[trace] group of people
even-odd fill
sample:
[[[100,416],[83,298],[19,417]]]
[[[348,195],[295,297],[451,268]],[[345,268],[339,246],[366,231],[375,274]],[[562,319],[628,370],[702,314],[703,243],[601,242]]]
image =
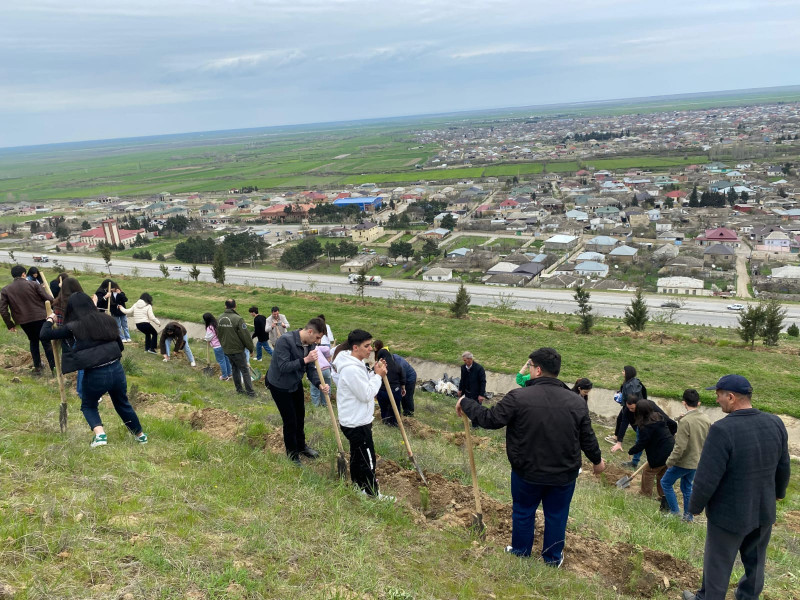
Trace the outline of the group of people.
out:
[[[713,424],[699,410],[699,392],[690,388],[682,394],[686,413],[676,422],[650,399],[634,368],[626,365],[618,402],[622,403],[610,452],[620,451],[628,426],[637,434],[628,466],[636,468],[644,452],[642,494],[651,495],[654,481],[665,512],[681,514],[672,485],[679,480],[683,498],[683,518],[688,521],[705,510],[708,521],[702,584],[697,592],[683,591],[684,600],[724,600],[736,554],[740,555],[745,572],[737,587],[736,598],[757,599],[763,588],[766,550],[776,515],[776,502],[785,496],[790,474],[787,431],[779,417],[752,408],[752,385],[741,375],[726,375],[711,386],[726,417]],[[260,361],[262,349],[272,356],[264,381],[281,415],[286,456],[300,466],[300,457],[317,458],[320,454],[307,443],[304,426],[305,403],[302,379],[306,376],[322,404],[335,384],[339,425],[350,446],[350,470],[353,483],[367,496],[392,499],[380,493],[372,428],[376,398],[383,423],[397,426],[388,393],[407,416],[413,414],[416,374],[410,364],[362,329],[355,329],[337,346],[323,315],[309,319],[303,328],[293,330],[276,306],[267,319],[253,306],[254,332],[250,332],[233,299],[227,299],[222,315],[203,314],[207,337],[225,379],[233,378],[237,393],[254,395],[248,362],[251,352]],[[512,538],[506,552],[523,557],[532,555],[536,509],[542,504],[545,522],[541,556],[547,565],[558,567],[563,563],[567,518],[584,453],[598,475],[606,466],[590,420],[587,398],[593,382],[581,377],[571,388],[558,379],[562,356],[552,347],[533,351],[516,378],[519,385],[490,407],[486,406],[486,372],[469,351],[464,353],[456,412],[465,414],[477,428],[506,429],[506,453],[511,466]],[[82,411],[93,433],[91,447],[106,445],[107,439],[97,407],[102,394],[109,393],[114,408],[137,442],[149,441],[128,398],[126,376],[120,360],[128,336],[126,316],[133,315],[137,329],[146,335],[145,350],[156,352],[152,297],[145,293],[129,310],[124,305],[127,299],[115,281],[105,280],[92,297],[84,293],[77,279],[62,273],[49,288],[19,265],[10,269],[14,281],[0,291],[0,313],[10,331],[20,324],[30,341],[35,370],[41,371],[40,342],[52,367],[52,340],[61,340],[63,372],[77,371]],[[173,321],[162,331],[161,352],[168,361],[171,349],[183,349],[194,366],[185,328]],[[52,311],[46,315],[44,301],[52,301]],[[372,369],[365,361],[374,353]]]

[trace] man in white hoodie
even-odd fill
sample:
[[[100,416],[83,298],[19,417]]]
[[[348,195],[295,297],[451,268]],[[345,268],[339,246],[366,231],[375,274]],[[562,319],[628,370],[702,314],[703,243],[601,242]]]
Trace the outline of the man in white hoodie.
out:
[[[349,334],[346,342],[337,347],[332,363],[335,370],[333,377],[338,386],[337,397],[338,418],[343,432],[350,444],[350,460],[351,478],[366,494],[380,498],[390,498],[381,495],[375,475],[375,454],[372,430],[375,397],[382,384],[382,378],[387,372],[387,367],[384,361],[376,362],[373,373],[369,371],[363,361],[372,353],[372,337],[368,332],[356,329]]]

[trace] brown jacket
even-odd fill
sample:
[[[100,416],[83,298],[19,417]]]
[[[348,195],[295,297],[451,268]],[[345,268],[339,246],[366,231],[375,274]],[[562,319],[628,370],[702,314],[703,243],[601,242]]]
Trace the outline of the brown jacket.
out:
[[[675,466],[687,469],[696,469],[698,464],[711,423],[708,417],[698,410],[692,410],[678,420],[678,427],[673,450],[666,462],[667,467]]]
[[[46,317],[44,301],[53,301],[45,291],[42,285],[25,279],[21,277],[16,279],[0,291],[0,313],[8,329],[30,322],[43,321]],[[9,306],[13,315],[13,321],[9,311]]]

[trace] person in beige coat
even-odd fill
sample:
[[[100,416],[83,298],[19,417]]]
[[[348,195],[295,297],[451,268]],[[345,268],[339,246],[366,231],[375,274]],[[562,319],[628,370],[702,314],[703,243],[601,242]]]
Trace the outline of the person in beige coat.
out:
[[[699,405],[699,393],[693,389],[686,389],[683,394],[683,404],[688,413],[678,419],[678,428],[675,437],[675,445],[666,463],[667,469],[661,480],[661,485],[671,514],[676,515],[680,514],[677,498],[673,487],[675,482],[680,479],[680,487],[683,497],[684,508],[683,519],[689,523],[694,519],[688,509],[692,491],[693,482],[697,467],[711,423],[706,415],[697,410]]]
[[[119,309],[127,315],[132,315],[136,328],[145,335],[145,351],[154,354],[158,354],[157,349],[157,342],[158,334],[155,328],[160,326],[160,322],[155,316],[152,309],[153,300],[151,295],[144,292],[132,307],[128,308],[120,306]]]

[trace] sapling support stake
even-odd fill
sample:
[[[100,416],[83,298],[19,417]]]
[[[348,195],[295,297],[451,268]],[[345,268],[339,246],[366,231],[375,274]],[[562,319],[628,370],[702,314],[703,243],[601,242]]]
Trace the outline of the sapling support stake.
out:
[[[338,424],[336,420],[329,393],[323,392],[326,403],[333,428],[338,448],[337,467],[337,471],[340,478],[346,479],[347,475],[347,464],[339,430]],[[315,360],[315,365],[321,386],[325,384],[322,370],[318,360]]]
[[[428,486],[427,480],[418,464],[410,446],[401,416],[398,410],[387,375],[383,375],[382,379],[393,411],[396,419],[410,460],[414,466],[422,481],[425,486]]]
[[[469,418],[462,411],[462,417],[465,429],[465,441],[467,449],[470,466],[475,504],[475,514],[473,514],[472,527],[478,532],[481,537],[485,537],[485,526],[483,520],[480,493],[475,462],[472,436],[471,434]]]

